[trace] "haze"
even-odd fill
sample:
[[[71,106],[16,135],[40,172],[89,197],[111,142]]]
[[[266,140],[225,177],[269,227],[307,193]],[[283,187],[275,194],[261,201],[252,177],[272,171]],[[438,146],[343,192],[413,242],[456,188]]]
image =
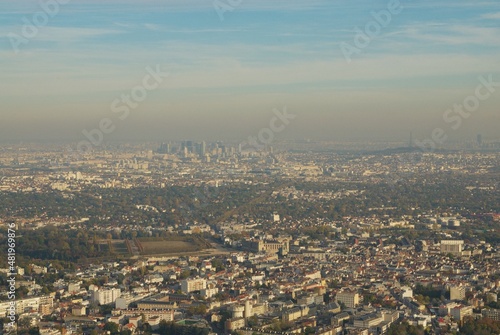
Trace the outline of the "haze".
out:
[[[401,1],[401,11],[348,62],[340,47],[344,42],[354,46],[355,30],[374,20],[371,13],[385,10],[391,1],[337,1],[325,0],[275,1],[245,0],[219,16],[211,1],[89,1],[73,0],[61,7],[28,43],[20,45],[17,54],[12,47],[12,34],[22,35],[24,19],[32,20],[33,14],[42,11],[38,1],[1,1],[0,6],[0,102],[0,140],[81,140],[83,130],[96,128],[102,118],[111,118],[117,127],[106,139],[157,140],[181,138],[206,139],[243,139],[269,124],[274,108],[281,109],[285,106],[297,117],[279,137],[286,138],[338,139],[343,138],[377,138],[406,139],[411,130],[416,138],[426,138],[437,127],[444,128],[450,138],[470,138],[480,134],[485,138],[498,138],[500,122],[500,86],[455,130],[443,121],[444,111],[474,94],[482,76],[500,83],[500,2],[493,1]],[[147,92],[147,97],[123,120],[119,120],[110,107],[113,101],[142,83],[148,67],[154,68],[158,65],[170,75],[155,89]]]

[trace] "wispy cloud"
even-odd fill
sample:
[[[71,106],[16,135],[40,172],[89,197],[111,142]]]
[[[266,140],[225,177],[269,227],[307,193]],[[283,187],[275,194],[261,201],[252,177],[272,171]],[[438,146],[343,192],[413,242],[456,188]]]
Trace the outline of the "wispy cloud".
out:
[[[161,29],[161,27],[159,25],[155,24],[146,23],[145,25],[144,23],[144,27],[148,29],[149,30],[156,31],[160,31]]]
[[[117,34],[123,33],[122,31],[118,30],[98,28],[67,27],[66,27],[47,26],[39,28],[40,33],[36,37],[36,41],[53,42],[75,42],[84,39],[99,36]],[[0,25],[0,36],[4,36],[6,37],[11,33],[17,33],[18,35],[22,35],[22,26],[7,26],[1,27]]]
[[[494,13],[486,14],[482,15],[481,18],[486,19],[490,19],[495,20],[500,19],[500,12],[496,12],[498,13]]]
[[[46,27],[42,29],[40,36],[39,35],[38,39],[48,41],[61,42],[76,41],[87,38],[106,35],[119,34],[123,33],[122,31],[109,29],[96,28],[66,27]]]
[[[409,25],[402,29],[391,34],[397,35],[401,38],[410,39],[422,42],[433,42],[441,45],[452,45],[456,46],[461,45],[500,45],[500,28],[486,27],[481,27],[469,25],[450,25],[439,23],[425,25],[419,24]]]

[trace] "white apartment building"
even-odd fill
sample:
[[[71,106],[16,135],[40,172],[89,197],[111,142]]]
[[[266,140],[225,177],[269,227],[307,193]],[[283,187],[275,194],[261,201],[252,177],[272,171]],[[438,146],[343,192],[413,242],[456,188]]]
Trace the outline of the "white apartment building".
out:
[[[42,313],[41,307],[48,307],[49,310],[53,305],[53,296],[43,296],[41,297],[36,297],[27,299],[17,300],[15,305],[16,309],[16,314],[21,314],[27,311],[34,310]],[[10,305],[11,301],[8,301],[0,303],[0,316],[5,316],[9,310]],[[41,314],[46,314],[45,312]]]
[[[451,286],[450,289],[450,300],[465,300],[466,294],[466,290],[465,286]]]
[[[441,243],[441,253],[444,254],[450,254],[458,256],[461,256],[463,251],[464,241],[462,240],[442,240]]]
[[[189,279],[181,281],[181,289],[182,293],[186,294],[197,291],[205,290],[207,287],[207,281],[204,279]]]
[[[357,292],[345,291],[341,291],[343,292],[339,292],[336,296],[336,301],[340,303],[342,303],[348,308],[354,308],[358,305],[360,301],[360,297],[358,293]]]
[[[91,300],[101,305],[106,305],[110,304],[115,303],[118,298],[120,298],[121,294],[121,290],[120,289],[112,288],[114,289],[100,290],[101,289],[91,291]]]

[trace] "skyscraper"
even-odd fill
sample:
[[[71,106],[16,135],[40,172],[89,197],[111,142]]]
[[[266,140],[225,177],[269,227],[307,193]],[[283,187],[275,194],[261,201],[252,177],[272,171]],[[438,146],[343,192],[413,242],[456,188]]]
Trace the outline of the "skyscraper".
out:
[[[206,143],[204,140],[202,143],[201,141],[200,151],[200,155],[203,156],[206,154]]]

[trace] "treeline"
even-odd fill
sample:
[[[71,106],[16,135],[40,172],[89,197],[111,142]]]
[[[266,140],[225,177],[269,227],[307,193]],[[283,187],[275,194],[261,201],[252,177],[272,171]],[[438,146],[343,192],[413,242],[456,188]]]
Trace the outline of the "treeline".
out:
[[[90,223],[117,223],[130,222],[136,224],[156,222],[162,222],[167,225],[171,225],[193,221],[206,222],[211,218],[222,216],[228,208],[234,208],[246,203],[256,195],[265,186],[232,185],[219,187],[172,186],[167,188],[151,187],[140,187],[129,189],[99,189],[90,187],[80,192],[69,192],[49,191],[45,193],[3,192],[0,198],[0,218],[18,217],[29,218],[39,217],[54,218],[78,218],[87,217],[91,219]],[[136,205],[147,205],[157,208],[159,212],[140,209]]]
[[[139,187],[131,189],[99,189],[91,187],[81,192],[75,193],[52,191],[43,194],[4,192],[0,198],[0,217],[63,217],[74,218],[89,217],[91,224],[107,223],[111,224],[126,223],[142,224],[161,223],[167,226],[195,221],[209,223],[214,223],[231,210],[240,209],[233,214],[248,214],[248,219],[267,219],[272,212],[278,212],[285,217],[292,217],[297,220],[314,217],[336,220],[345,216],[378,214],[373,208],[392,207],[396,209],[384,210],[383,214],[396,215],[417,215],[429,210],[454,208],[463,213],[475,213],[500,211],[500,194],[487,190],[478,189],[471,192],[465,186],[476,184],[480,176],[457,178],[450,178],[446,175],[412,175],[412,179],[402,179],[392,184],[383,181],[379,183],[363,182],[347,184],[340,182],[298,182],[293,184],[298,190],[335,191],[354,189],[363,190],[363,193],[339,199],[307,201],[281,196],[276,199],[263,195],[282,188],[284,183],[278,179],[270,179],[269,185],[247,185],[237,184],[218,187],[172,186],[164,188],[154,187]],[[157,208],[160,212],[138,209],[136,205],[147,205]]]
[[[123,229],[120,231],[107,232],[103,231],[95,232],[90,232],[84,228],[78,229],[61,229],[61,227],[51,226],[47,226],[36,230],[18,230],[19,237],[16,241],[16,254],[18,262],[23,265],[29,265],[23,263],[32,262],[38,260],[45,260],[65,262],[78,262],[86,259],[97,258],[101,259],[111,257],[120,258],[120,254],[115,252],[114,248],[109,248],[107,241],[114,239],[129,239],[138,238],[141,242],[158,241],[184,241],[194,246],[199,250],[209,246],[207,242],[202,238],[198,236],[181,236],[163,231],[159,237],[150,238],[146,230],[129,230]],[[0,244],[7,244],[6,238],[6,230],[0,230]],[[6,267],[7,258],[0,260],[0,267]]]
[[[500,321],[495,321],[489,318],[485,318],[477,320],[470,318],[466,320],[466,321],[462,327],[460,327],[460,332],[456,335],[496,335],[500,334]]]
[[[425,335],[430,334],[421,326],[414,326],[410,325],[406,322],[404,322],[400,324],[393,324],[389,329],[387,333],[387,335],[403,335],[401,334],[410,335]]]
[[[73,262],[85,257],[89,258],[107,256],[105,252],[98,251],[95,242],[98,236],[89,234],[86,230],[64,230],[54,226],[48,226],[37,230],[25,230],[17,232],[23,236],[16,240],[17,245],[16,248],[17,257],[21,260],[24,258],[34,260],[52,260],[69,261]],[[5,244],[5,236],[0,239],[0,243]]]
[[[500,321],[495,321],[491,319],[485,318],[477,320],[473,318],[467,318],[464,323],[460,328],[460,331],[453,331],[448,334],[457,335],[496,335],[500,334]],[[410,325],[406,322],[399,324],[394,324],[388,329],[387,335],[399,335],[403,334],[408,335],[424,335],[431,334],[430,331],[425,329],[421,326],[414,326]]]

